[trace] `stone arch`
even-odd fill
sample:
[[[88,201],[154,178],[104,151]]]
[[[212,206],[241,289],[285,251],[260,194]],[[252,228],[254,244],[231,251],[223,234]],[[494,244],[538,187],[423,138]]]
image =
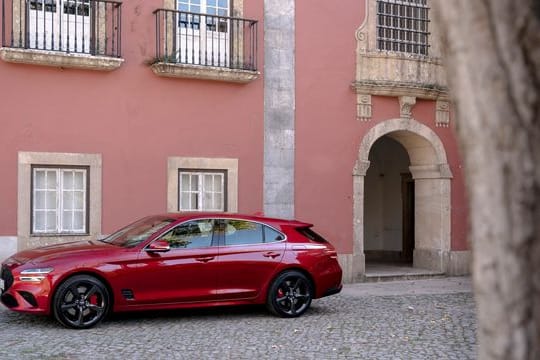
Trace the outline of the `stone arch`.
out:
[[[364,135],[359,148],[358,157],[353,172],[353,236],[354,242],[352,258],[345,260],[346,273],[351,274],[348,280],[352,281],[362,278],[365,273],[364,238],[364,183],[366,174],[369,167],[369,153],[374,143],[383,136],[388,136],[399,142],[407,150],[411,163],[409,168],[415,182],[415,200],[416,206],[415,235],[416,245],[413,257],[413,266],[429,269],[446,273],[450,251],[450,232],[451,228],[450,209],[450,184],[452,176],[443,143],[432,129],[412,119],[390,119],[377,124]]]

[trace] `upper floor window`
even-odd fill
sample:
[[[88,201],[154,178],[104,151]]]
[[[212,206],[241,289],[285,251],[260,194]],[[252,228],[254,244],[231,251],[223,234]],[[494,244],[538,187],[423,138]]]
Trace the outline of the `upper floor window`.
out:
[[[86,53],[90,53],[90,5],[89,0],[65,0],[61,5],[59,0],[31,0],[28,12],[27,32],[28,36],[28,47],[36,49],[55,50]]]
[[[198,170],[194,171],[188,170],[179,170],[179,211],[226,211],[226,170]]]
[[[423,55],[428,55],[428,50],[429,46],[428,39],[429,35],[428,28],[429,21],[427,0],[377,0],[377,49]]]
[[[87,54],[114,57],[120,57],[121,2],[113,0],[9,0],[3,8],[2,17],[4,33],[2,40],[2,46],[12,48]]]
[[[32,171],[32,234],[88,234],[87,220],[88,206],[88,167],[82,167],[45,167],[33,166]]]
[[[179,62],[190,64],[228,67],[230,60],[230,41],[229,30],[230,24],[228,0],[178,0],[178,27],[176,39],[177,56]]]
[[[258,74],[251,73],[257,70],[257,20],[241,19],[242,13],[243,1],[222,0],[166,0],[166,9],[155,9],[156,23],[156,55],[152,66],[155,73],[162,76],[167,76],[237,82],[244,83],[255,79]],[[179,66],[163,66],[163,64],[178,64]],[[192,65],[197,67],[196,73]]]

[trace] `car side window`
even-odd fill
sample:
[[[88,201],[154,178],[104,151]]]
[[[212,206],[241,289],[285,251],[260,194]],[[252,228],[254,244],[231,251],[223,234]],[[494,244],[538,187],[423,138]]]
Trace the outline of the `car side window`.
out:
[[[262,224],[241,220],[228,220],[225,222],[224,237],[225,241],[225,245],[235,245],[258,244],[263,243],[264,239],[263,234]]]
[[[161,237],[160,239],[168,242],[171,248],[186,249],[208,247],[212,245],[213,229],[214,221],[210,219],[204,219],[202,220],[197,220],[188,222],[180,225],[174,228]]]
[[[280,241],[284,240],[284,235],[279,232],[267,226],[264,226],[264,242],[267,243]]]

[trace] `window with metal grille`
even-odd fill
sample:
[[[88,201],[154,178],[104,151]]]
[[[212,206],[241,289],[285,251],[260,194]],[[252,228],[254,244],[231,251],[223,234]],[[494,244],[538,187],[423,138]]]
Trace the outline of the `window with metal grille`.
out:
[[[32,234],[87,234],[88,195],[88,175],[89,169],[85,167],[78,168],[66,168],[44,167],[34,166],[32,170]]]
[[[179,196],[178,209],[181,211],[226,211],[226,193],[226,170],[187,170],[179,169]]]
[[[428,41],[429,34],[428,29],[429,20],[428,15],[429,8],[426,0],[377,0],[377,48],[380,50],[403,52],[422,55],[428,55],[428,50],[429,46]]]

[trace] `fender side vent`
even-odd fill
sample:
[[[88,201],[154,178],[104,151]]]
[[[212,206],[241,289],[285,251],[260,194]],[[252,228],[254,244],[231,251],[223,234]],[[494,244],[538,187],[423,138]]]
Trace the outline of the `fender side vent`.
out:
[[[129,300],[134,300],[134,295],[132,290],[130,289],[122,289],[121,292],[124,299]]]

